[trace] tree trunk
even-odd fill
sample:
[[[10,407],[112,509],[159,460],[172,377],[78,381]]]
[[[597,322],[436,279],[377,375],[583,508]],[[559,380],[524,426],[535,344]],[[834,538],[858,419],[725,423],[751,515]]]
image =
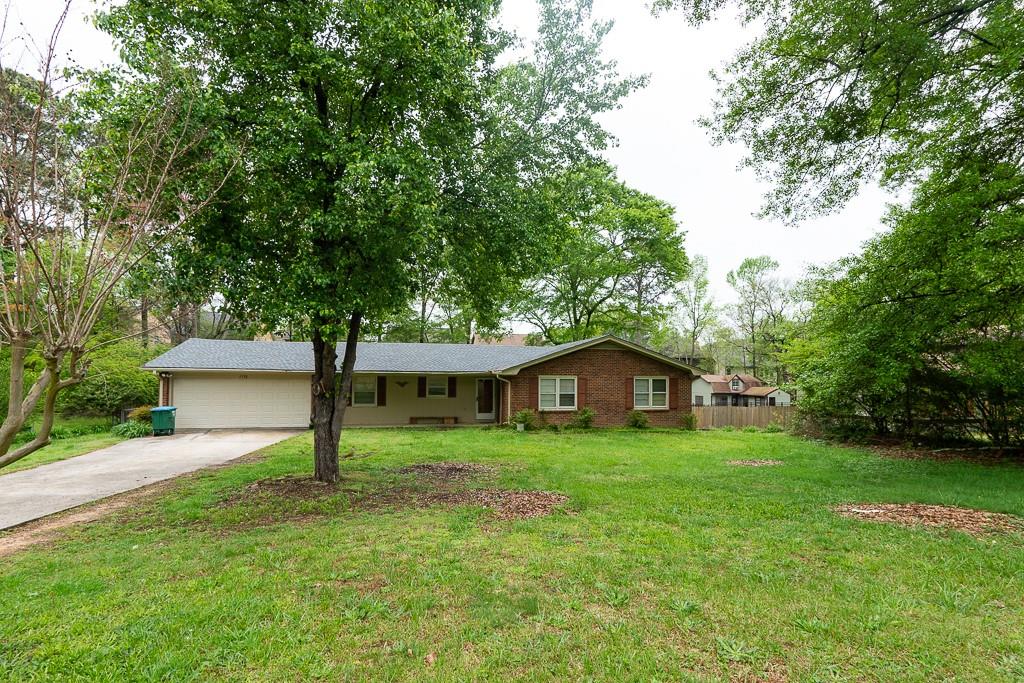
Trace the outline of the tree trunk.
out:
[[[0,428],[0,460],[0,467],[17,459],[6,455],[17,434],[23,427],[27,418],[32,412],[51,378],[48,372],[41,375],[29,390],[28,395],[24,395],[25,360],[30,350],[30,343],[25,339],[14,338],[11,345],[11,364],[9,380],[9,400],[7,414]]]
[[[147,295],[142,295],[140,302],[141,341],[143,348],[148,348],[149,342],[149,301]]]
[[[336,483],[339,477],[339,452],[341,428],[351,384],[356,355],[358,336],[362,318],[361,313],[356,312],[350,317],[349,328],[340,376],[337,370],[337,336],[323,334],[323,325],[315,325],[313,330],[314,372],[312,383],[313,403],[314,458],[314,476],[317,481]]]
[[[325,338],[321,326],[314,326],[312,337],[315,370],[312,382],[313,407],[314,455],[314,476],[316,480],[332,483],[338,480],[338,444],[334,441],[332,428],[336,389],[336,372],[337,364],[336,339],[332,334]]]
[[[43,373],[33,386],[25,400],[17,402],[16,415],[9,406],[7,419],[0,430],[1,434],[0,439],[0,454],[0,469],[11,464],[49,444],[55,415],[57,397],[60,391],[67,386],[77,383],[77,379],[68,380],[64,382],[60,381],[60,370],[62,359],[49,359]],[[43,414],[39,430],[33,440],[13,451],[8,452],[13,438],[22,427],[45,390],[45,396]],[[12,393],[15,384],[12,380]],[[24,366],[22,356],[22,374]]]

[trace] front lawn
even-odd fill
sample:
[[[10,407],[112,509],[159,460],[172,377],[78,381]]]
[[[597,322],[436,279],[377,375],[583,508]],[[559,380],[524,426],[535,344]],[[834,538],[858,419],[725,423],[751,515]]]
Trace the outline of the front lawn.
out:
[[[0,470],[0,476],[16,471],[27,469],[91,452],[125,440],[110,433],[111,423],[110,418],[74,417],[57,417],[51,436],[51,443],[43,448]],[[33,435],[26,430],[20,434],[13,448],[31,440]],[[34,422],[30,427],[37,428]]]
[[[1024,467],[895,460],[775,434],[600,431],[586,434],[518,433],[496,430],[348,430],[343,441],[357,456],[343,461],[343,489],[325,493],[300,481],[263,481],[311,471],[309,434],[267,448],[267,459],[201,473],[146,506],[73,531],[61,542],[0,560],[0,679],[69,678],[88,680],[477,680],[481,679],[1007,681],[1024,679],[1024,536],[1003,533],[983,536],[846,519],[830,509],[842,503],[924,502],[1024,515]],[[423,507],[442,491],[468,488],[544,490],[569,498],[552,515],[504,521],[481,507],[450,504]],[[427,461],[473,462],[495,467],[452,482],[400,468]],[[738,467],[729,460],[781,460],[780,466]]]

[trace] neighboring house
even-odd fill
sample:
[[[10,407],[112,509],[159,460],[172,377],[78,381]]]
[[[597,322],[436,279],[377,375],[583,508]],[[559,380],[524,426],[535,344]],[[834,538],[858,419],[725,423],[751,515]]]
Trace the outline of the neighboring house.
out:
[[[515,346],[526,346],[530,335],[519,333],[515,333],[497,337],[490,337],[474,335],[471,344],[482,345]]]
[[[690,382],[697,372],[685,365],[646,348],[612,336],[546,347],[453,344],[359,343],[346,425],[473,424],[507,423],[518,409],[533,408],[546,423],[564,424],[572,420],[580,408],[589,407],[596,412],[595,425],[623,425],[629,412],[642,409],[653,425],[677,426],[683,413],[690,413]],[[313,356],[309,342],[234,341],[191,339],[144,365],[161,376],[160,404],[177,406],[177,426],[183,429],[219,428],[308,427],[310,421]]]
[[[768,405],[787,406],[792,404],[790,394],[776,387],[767,386],[764,382],[751,375],[744,374],[722,375],[705,374],[695,378],[691,386],[693,406],[739,406],[748,407]]]

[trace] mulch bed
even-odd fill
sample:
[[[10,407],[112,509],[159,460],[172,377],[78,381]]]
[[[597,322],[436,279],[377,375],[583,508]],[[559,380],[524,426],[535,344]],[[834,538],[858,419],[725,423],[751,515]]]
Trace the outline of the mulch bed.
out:
[[[767,459],[749,459],[747,460],[732,460],[728,461],[728,465],[751,467],[762,467],[784,465],[783,461]]]
[[[842,505],[832,508],[840,515],[855,519],[899,524],[905,526],[923,526],[956,530],[975,535],[981,535],[995,532],[1010,533],[1024,533],[1024,519],[1012,515],[947,506],[911,503],[903,504],[881,503],[859,503]]]

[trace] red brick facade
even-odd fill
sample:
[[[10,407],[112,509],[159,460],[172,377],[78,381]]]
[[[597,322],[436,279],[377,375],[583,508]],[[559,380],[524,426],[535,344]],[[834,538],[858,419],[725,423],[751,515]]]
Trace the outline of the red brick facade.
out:
[[[537,387],[540,376],[576,376],[578,385],[577,394],[578,407],[590,407],[596,412],[595,424],[602,426],[623,426],[628,415],[633,410],[632,383],[633,377],[669,377],[669,409],[644,409],[652,426],[679,426],[682,414],[691,412],[691,373],[666,364],[633,351],[621,348],[588,348],[523,369],[518,375],[509,377],[511,397],[508,416],[523,408],[537,409]],[[538,411],[541,423],[566,424],[575,417],[577,411]]]

